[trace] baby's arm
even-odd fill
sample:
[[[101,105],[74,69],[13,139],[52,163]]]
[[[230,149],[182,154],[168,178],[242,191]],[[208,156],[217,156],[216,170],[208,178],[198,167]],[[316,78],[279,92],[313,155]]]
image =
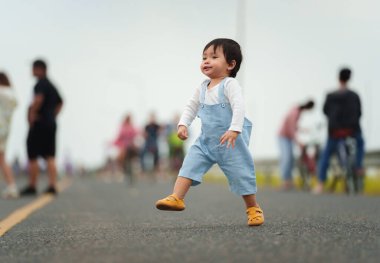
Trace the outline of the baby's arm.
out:
[[[245,105],[241,87],[236,79],[232,78],[226,83],[225,91],[225,95],[228,99],[230,103],[232,110],[233,116],[232,114],[232,119],[229,130],[234,131],[241,132],[243,127],[245,115]]]
[[[199,100],[200,88],[197,88],[195,92],[186,105],[182,114],[180,120],[178,124],[178,130],[177,134],[180,139],[185,140],[188,138],[188,134],[187,127],[189,127],[194,119],[196,117],[199,105]]]
[[[234,147],[237,136],[241,133],[243,127],[245,114],[245,109],[244,100],[242,94],[242,90],[239,84],[236,79],[232,78],[226,83],[225,90],[225,95],[228,99],[230,103],[232,110],[233,116],[232,114],[232,119],[231,124],[228,130],[224,133],[220,139],[220,144],[227,142],[227,148],[230,146]]]
[[[188,138],[188,134],[187,127],[183,125],[179,125],[178,127],[177,136],[182,140],[186,140]]]

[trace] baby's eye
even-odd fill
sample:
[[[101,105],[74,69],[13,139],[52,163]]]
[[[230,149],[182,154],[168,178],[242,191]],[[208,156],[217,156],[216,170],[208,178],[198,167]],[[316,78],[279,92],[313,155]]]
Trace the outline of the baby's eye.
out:
[[[206,60],[206,57],[202,57],[202,60]]]
[[[219,58],[216,56],[212,56],[213,59]]]

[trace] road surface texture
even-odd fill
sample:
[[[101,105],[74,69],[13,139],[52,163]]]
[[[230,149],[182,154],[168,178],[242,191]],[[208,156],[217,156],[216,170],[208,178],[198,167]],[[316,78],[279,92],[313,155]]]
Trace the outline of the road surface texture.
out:
[[[268,189],[259,189],[258,200],[264,210],[266,221],[264,225],[259,227],[246,227],[245,209],[241,198],[229,192],[227,185],[206,183],[191,189],[186,199],[187,209],[182,212],[167,212],[156,210],[154,204],[156,200],[169,194],[172,186],[170,181],[155,183],[147,181],[138,183],[133,189],[126,187],[125,183],[106,183],[97,178],[76,179],[69,187],[50,203],[35,212],[0,237],[0,262],[166,262],[346,262],[380,262],[380,197],[333,195],[314,196],[304,192],[280,192]],[[0,221],[15,209],[33,201],[33,197],[14,201],[0,200]]]

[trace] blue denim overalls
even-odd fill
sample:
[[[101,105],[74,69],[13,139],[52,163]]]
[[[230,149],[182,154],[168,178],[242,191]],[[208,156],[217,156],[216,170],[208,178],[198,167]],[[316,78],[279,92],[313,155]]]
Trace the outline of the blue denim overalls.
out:
[[[203,175],[210,169],[213,164],[217,163],[228,179],[231,191],[239,195],[244,195],[255,194],[257,190],[255,173],[253,160],[248,148],[249,140],[252,128],[252,124],[249,120],[245,118],[242,132],[237,138],[233,149],[231,146],[227,149],[226,144],[220,146],[220,137],[229,129],[232,119],[232,110],[230,105],[226,100],[224,93],[224,87],[226,78],[219,84],[218,91],[218,97],[219,103],[214,105],[208,105],[204,104],[206,90],[210,80],[203,82],[200,95],[200,106],[198,112],[198,116],[201,120],[202,126],[200,135],[190,149],[186,156],[180,171],[179,176],[191,179],[193,187],[201,183]]]

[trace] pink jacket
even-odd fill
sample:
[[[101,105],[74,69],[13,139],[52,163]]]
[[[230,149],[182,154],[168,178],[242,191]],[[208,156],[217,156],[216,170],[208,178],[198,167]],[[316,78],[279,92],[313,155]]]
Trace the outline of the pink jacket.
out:
[[[114,146],[115,145],[119,148],[123,148],[125,149],[129,147],[134,145],[134,140],[138,134],[138,131],[133,125],[129,124],[124,124],[120,129],[118,136],[114,142]]]
[[[294,140],[297,131],[298,125],[298,119],[299,121],[301,111],[300,111],[299,107],[293,107],[287,114],[284,120],[280,129],[279,134],[281,137],[285,137]]]

